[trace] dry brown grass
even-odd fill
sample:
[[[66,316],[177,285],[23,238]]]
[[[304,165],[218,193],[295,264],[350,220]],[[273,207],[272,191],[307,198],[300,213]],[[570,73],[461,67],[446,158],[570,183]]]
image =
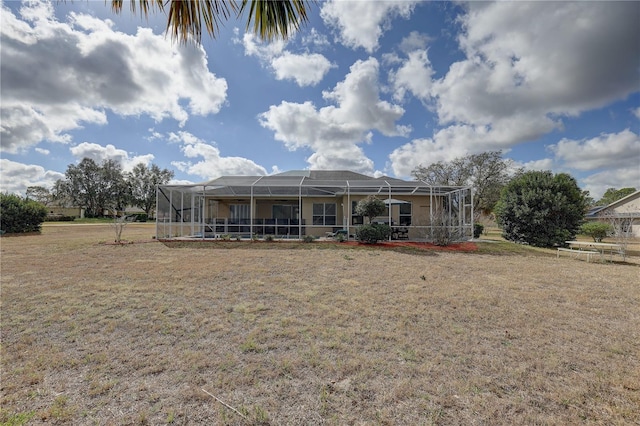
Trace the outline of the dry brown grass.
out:
[[[494,255],[488,242],[476,253],[439,253],[429,256],[369,249],[222,249],[174,248],[155,242],[108,246],[114,231],[103,225],[46,226],[42,235],[2,238],[1,406],[0,421],[13,423],[124,424],[629,424],[640,423],[640,290],[638,265],[589,263],[532,250]],[[135,224],[124,230],[124,239],[149,241],[154,227]],[[203,392],[204,388],[238,410],[246,420]]]

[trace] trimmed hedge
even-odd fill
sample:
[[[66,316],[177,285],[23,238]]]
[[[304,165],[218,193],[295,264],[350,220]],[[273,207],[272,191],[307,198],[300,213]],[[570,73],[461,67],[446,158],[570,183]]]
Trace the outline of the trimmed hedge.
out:
[[[391,227],[385,224],[366,224],[368,225],[363,225],[357,228],[355,234],[358,241],[371,244],[374,244],[380,241],[388,239],[392,231]]]
[[[47,215],[47,210],[44,205],[35,201],[24,199],[16,194],[0,193],[0,230],[7,233],[17,233],[40,232],[41,226]]]
[[[75,216],[65,216],[60,215],[56,216],[47,216],[45,220],[48,222],[70,222],[75,220]]]

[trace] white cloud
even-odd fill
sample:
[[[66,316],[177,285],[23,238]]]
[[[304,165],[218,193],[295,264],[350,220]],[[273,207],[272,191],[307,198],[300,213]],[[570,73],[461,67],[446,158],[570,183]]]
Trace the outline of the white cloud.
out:
[[[226,175],[266,175],[267,172],[265,168],[248,159],[241,157],[225,157],[221,156],[220,150],[213,145],[209,144],[188,132],[181,131],[177,133],[169,133],[169,141],[177,141],[182,144],[181,150],[187,158],[197,158],[202,157],[202,160],[197,162],[187,161],[173,161],[171,164],[178,169],[184,172],[192,175],[199,176],[204,179],[211,179]]]
[[[637,24],[637,7],[634,3],[582,2],[502,2],[496,3],[470,2],[468,13],[461,18],[466,31],[460,38],[460,45],[468,58],[453,65],[445,78],[435,85],[435,92],[439,99],[439,117],[442,123],[461,121],[473,124],[487,124],[498,118],[503,118],[524,112],[539,119],[550,114],[575,115],[586,110],[603,106],[637,90],[637,52],[640,45],[640,28]]]
[[[309,86],[313,86],[319,83],[331,68],[335,66],[323,55],[316,53],[309,53],[295,54],[285,50],[286,42],[279,40],[269,43],[259,42],[254,35],[249,33],[245,33],[242,40],[245,51],[245,55],[257,57],[263,64],[271,69],[278,80],[294,80],[300,87]]]
[[[395,149],[389,156],[391,163],[391,167],[397,176],[410,176],[412,170],[419,165],[427,166],[437,161],[450,161],[457,157],[489,151],[498,150],[508,150],[512,145],[512,135],[518,133],[532,139],[536,137],[538,129],[545,126],[545,123],[538,123],[525,117],[513,117],[512,120],[502,119],[490,125],[480,125],[456,124],[437,130],[431,138],[422,138],[414,140]]]
[[[640,169],[640,136],[628,129],[618,133],[602,134],[597,137],[586,140],[575,140],[563,139],[556,144],[548,147],[555,155],[557,160],[563,162],[568,167],[579,170],[592,170],[614,166],[620,168],[635,166]]]
[[[35,148],[35,151],[43,155],[49,155],[50,153],[50,151],[46,149],[40,148]]]
[[[451,65],[446,75],[435,80],[425,54],[412,57],[401,63],[397,71],[390,74],[397,99],[410,94],[435,107],[440,127],[430,138],[419,139],[397,149],[390,156],[391,168],[404,177],[417,165],[452,159],[456,156],[496,149],[507,149],[523,142],[535,140],[555,130],[563,130],[563,116],[577,116],[582,112],[605,106],[637,91],[637,64],[640,47],[640,28],[637,24],[637,4],[629,2],[469,2],[465,13],[459,19],[464,30],[458,40],[466,58]],[[406,42],[405,46],[420,46],[417,42]],[[413,76],[422,76],[418,83]]]
[[[590,194],[596,200],[601,198],[608,188],[622,188],[633,187],[640,190],[640,167],[633,167],[619,168],[612,170],[606,170],[589,176],[580,180],[582,189],[588,190]]]
[[[148,166],[155,158],[153,154],[147,154],[130,157],[127,151],[117,148],[111,144],[104,146],[95,143],[83,142],[75,146],[70,148],[71,154],[79,160],[85,158],[89,158],[100,164],[107,160],[112,160],[120,164],[125,172],[131,171],[137,164],[142,163]]]
[[[408,53],[408,58],[398,70],[389,74],[389,79],[394,89],[394,98],[399,101],[403,100],[407,91],[420,100],[425,103],[429,101],[431,97],[432,76],[434,72],[429,61],[426,50],[415,50]]]
[[[428,43],[433,39],[426,34],[420,33],[416,31],[412,31],[408,36],[403,38],[400,44],[400,50],[408,54],[414,51],[419,50],[426,50]]]
[[[20,163],[4,159],[0,159],[0,191],[3,192],[15,193],[24,195],[28,186],[42,186],[48,188],[52,188],[55,182],[59,179],[64,178],[64,174],[56,171],[47,170],[43,167],[38,165]]]
[[[326,25],[335,28],[338,33],[338,40],[344,45],[354,49],[362,47],[369,53],[373,53],[378,47],[379,40],[383,33],[390,28],[392,19],[399,16],[405,19],[409,18],[415,6],[416,1],[401,1],[397,2],[383,1],[369,1],[355,0],[353,1],[329,1],[323,4],[320,14]]]
[[[311,28],[311,30],[302,36],[302,41],[303,45],[322,49],[323,48],[330,46],[330,42],[328,40],[327,36],[319,32],[315,28]]]
[[[321,81],[332,66],[329,60],[321,54],[306,54],[298,55],[285,52],[283,55],[273,59],[271,63],[278,80],[290,79],[295,80],[300,87],[315,85]]]
[[[358,61],[351,66],[349,74],[330,91],[323,92],[323,96],[326,100],[335,102],[337,106],[331,105],[318,109],[310,102],[300,103],[283,102],[279,105],[273,106],[259,117],[261,125],[275,132],[275,138],[283,142],[290,150],[309,149],[314,153],[307,159],[312,169],[348,169],[365,173],[373,173],[373,162],[366,157],[359,144],[370,142],[373,137],[372,130],[376,130],[388,136],[406,135],[410,129],[396,125],[396,121],[404,114],[403,108],[380,99],[378,85],[378,62],[374,57],[364,61]]]
[[[139,28],[135,35],[128,35],[114,30],[111,20],[103,21],[85,14],[71,13],[65,21],[58,21],[54,16],[52,4],[47,2],[32,2],[24,4],[17,15],[2,4],[1,44],[2,102],[0,113],[2,120],[1,133],[2,149],[10,154],[20,152],[44,140],[69,143],[71,139],[68,132],[85,124],[106,124],[109,109],[123,116],[147,114],[157,121],[172,117],[183,125],[190,114],[205,115],[218,113],[226,99],[227,82],[208,71],[206,55],[202,47],[176,45],[161,35],[154,35],[150,29]]]
[[[635,108],[632,112],[635,117],[639,119],[640,119],[640,107],[636,107],[638,108]]]
[[[530,161],[520,164],[516,164],[516,166],[521,167],[528,171],[545,171],[554,169],[555,163],[553,159],[549,158],[543,158],[545,159],[535,160]]]

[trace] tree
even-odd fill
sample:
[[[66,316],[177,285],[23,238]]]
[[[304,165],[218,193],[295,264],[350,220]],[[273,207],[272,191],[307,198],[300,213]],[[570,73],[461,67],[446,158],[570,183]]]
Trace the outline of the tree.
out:
[[[26,199],[14,194],[0,193],[0,230],[4,233],[14,233],[39,232],[44,221],[47,215],[47,210],[45,206],[37,201]]]
[[[627,187],[629,188],[624,188],[620,189],[612,188],[607,189],[603,196],[597,203],[597,205],[602,206],[606,206],[627,196],[635,192],[636,192],[636,188],[631,188]]]
[[[306,1],[302,0],[271,1],[259,0],[241,0],[240,5],[237,0],[193,0],[189,1],[175,0],[132,0],[130,4],[133,14],[139,8],[143,16],[148,17],[149,11],[167,13],[168,18],[166,32],[171,34],[172,38],[182,43],[192,42],[201,43],[203,26],[212,38],[216,37],[221,24],[233,15],[238,19],[248,8],[248,16],[245,29],[250,29],[263,40],[271,41],[278,38],[287,39],[291,33],[299,30],[300,26],[308,22]],[[123,0],[112,0],[111,4],[112,10],[116,13],[120,13],[123,6]]]
[[[562,173],[554,175],[549,171],[529,171],[521,174],[510,181],[504,189],[495,209],[496,218],[503,231],[503,237],[509,240],[541,247],[549,247],[557,245],[563,245],[566,240],[573,239],[578,231],[583,219],[586,203],[583,194],[574,178],[567,174]]]
[[[151,216],[151,211],[155,209],[156,203],[156,196],[157,186],[166,184],[174,177],[174,172],[167,169],[160,169],[155,163],[148,168],[143,162],[135,166],[132,171],[126,176],[131,189],[132,199],[132,204],[144,210],[147,216]]]
[[[356,215],[367,217],[369,224],[362,225],[357,228],[355,233],[357,241],[373,244],[389,238],[391,234],[391,226],[384,224],[372,224],[372,220],[376,217],[381,215],[385,211],[386,207],[383,201],[374,196],[371,195],[366,198],[359,201],[356,206],[355,211]]]
[[[500,196],[500,192],[513,174],[513,161],[502,158],[502,151],[491,151],[485,153],[469,155],[465,157],[459,157],[449,162],[440,161],[427,167],[419,166],[412,171],[412,175],[417,179],[431,185],[460,186],[469,185],[475,189],[474,198],[474,210],[477,215],[481,213],[488,213],[492,211]]]
[[[52,196],[51,192],[47,188],[40,186],[29,186],[26,190],[26,199],[35,201],[44,205],[46,205],[52,200]]]
[[[113,160],[108,160],[99,165],[93,159],[85,158],[77,165],[69,165],[65,174],[65,179],[57,181],[54,187],[56,198],[85,208],[87,217],[103,216],[105,210],[123,210],[130,200],[130,193],[128,185],[124,178],[121,166]]]
[[[600,242],[606,237],[608,233],[612,231],[612,226],[608,223],[596,221],[588,222],[581,225],[580,231],[584,235],[590,236],[596,242]]]
[[[374,196],[371,195],[366,198],[359,201],[355,208],[355,214],[359,216],[363,216],[368,218],[371,224],[372,219],[376,217],[381,215],[385,210],[386,206],[383,201]]]

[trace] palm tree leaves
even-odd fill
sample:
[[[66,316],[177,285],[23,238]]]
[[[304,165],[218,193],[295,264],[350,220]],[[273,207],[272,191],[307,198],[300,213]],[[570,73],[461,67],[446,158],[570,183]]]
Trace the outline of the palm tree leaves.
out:
[[[306,11],[305,2],[300,0],[281,1],[265,0],[243,0],[239,15],[243,12],[249,3],[249,16],[246,28],[248,31],[253,21],[253,32],[262,39],[269,41],[280,37],[287,39],[290,33],[299,30],[301,24],[308,22],[308,17]]]
[[[219,32],[220,25],[234,14],[238,19],[248,8],[248,15],[246,29],[250,29],[263,40],[270,41],[277,38],[286,39],[308,21],[305,0],[243,0],[239,7],[237,0],[132,0],[130,4],[132,13],[137,13],[138,9],[143,16],[147,17],[150,11],[159,11],[167,14],[168,18],[166,31],[171,34],[173,40],[177,40],[181,43],[193,42],[197,44],[201,43],[203,28],[214,39]],[[112,10],[116,13],[121,13],[123,6],[123,0],[112,0],[111,4]]]

